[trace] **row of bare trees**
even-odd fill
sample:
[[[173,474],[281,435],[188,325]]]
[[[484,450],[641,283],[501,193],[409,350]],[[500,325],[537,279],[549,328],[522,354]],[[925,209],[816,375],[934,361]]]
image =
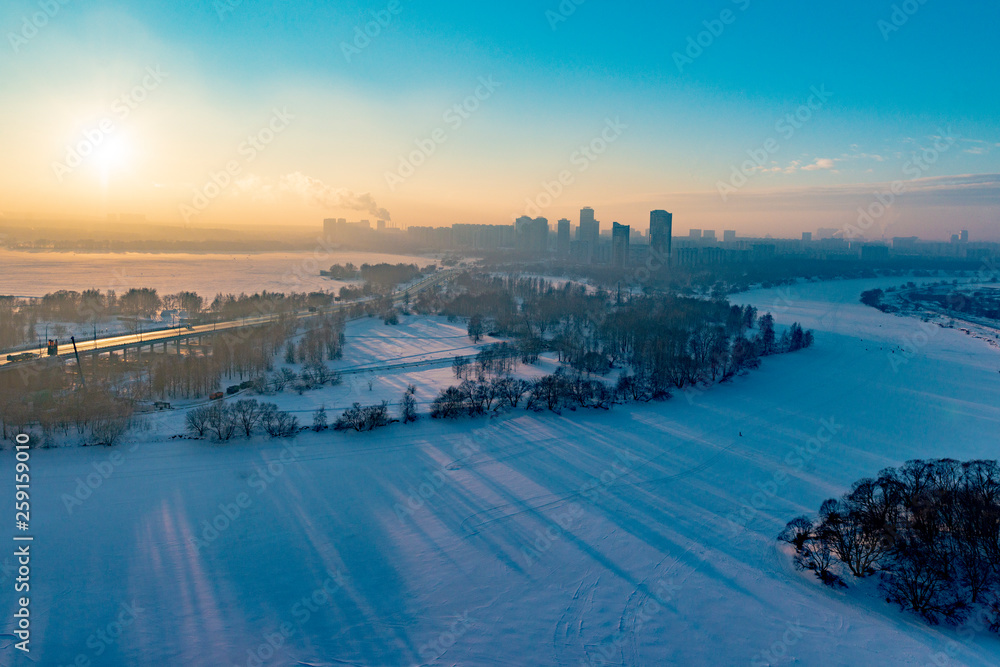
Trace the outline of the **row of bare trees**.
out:
[[[251,398],[245,398],[232,402],[217,402],[189,410],[185,417],[186,431],[197,437],[209,436],[218,441],[223,442],[231,440],[234,436],[251,437],[260,431],[272,437],[293,437],[300,429],[297,417],[281,410],[274,403],[263,403]]]

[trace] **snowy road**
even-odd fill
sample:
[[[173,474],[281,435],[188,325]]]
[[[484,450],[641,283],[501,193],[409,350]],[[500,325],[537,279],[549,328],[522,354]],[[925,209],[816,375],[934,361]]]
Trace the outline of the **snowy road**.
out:
[[[860,292],[892,279],[811,284],[739,295],[785,324],[797,321],[817,332],[815,348],[766,360],[760,372],[699,394],[679,395],[666,404],[616,406],[615,411],[533,415],[517,412],[489,421],[397,425],[373,434],[303,435],[292,446],[260,440],[223,445],[165,439],[180,428],[180,415],[164,416],[113,464],[108,449],[33,450],[34,557],[32,561],[33,644],[29,661],[12,649],[10,560],[0,572],[5,630],[0,660],[3,664],[91,664],[224,665],[717,665],[1000,664],[1000,640],[992,634],[929,626],[860,590],[832,591],[790,568],[773,539],[787,520],[844,491],[854,480],[915,457],[996,458],[1000,427],[1000,354],[980,340],[867,308],[856,301]],[[13,480],[4,478],[0,509],[13,516]],[[96,472],[101,485],[91,490],[83,480]],[[447,369],[426,376],[444,385]],[[4,470],[12,470],[13,454],[4,451]]]

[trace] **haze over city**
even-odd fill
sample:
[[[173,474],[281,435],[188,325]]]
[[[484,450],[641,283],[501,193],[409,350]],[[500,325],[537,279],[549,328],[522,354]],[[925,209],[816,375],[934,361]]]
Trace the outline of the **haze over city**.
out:
[[[35,2],[16,0],[0,10],[7,47],[0,57],[0,75],[8,92],[0,117],[7,138],[0,173],[0,209],[6,219],[102,219],[109,214],[131,213],[159,223],[196,225],[310,225],[325,217],[390,217],[403,226],[467,223],[508,224],[524,213],[571,220],[582,205],[595,206],[605,219],[640,226],[652,209],[669,208],[678,228],[736,229],[743,236],[798,236],[799,231],[847,225],[896,181],[905,185],[883,220],[888,235],[945,240],[961,228],[981,240],[997,240],[1000,139],[994,126],[999,95],[992,76],[999,63],[992,37],[1000,12],[993,3],[911,3],[905,9],[860,2],[801,8],[739,0],[715,6],[647,3],[611,7],[598,2],[415,5],[408,2],[274,5],[258,2],[55,2],[47,13]],[[554,183],[561,192],[535,214],[530,203],[544,202]]]

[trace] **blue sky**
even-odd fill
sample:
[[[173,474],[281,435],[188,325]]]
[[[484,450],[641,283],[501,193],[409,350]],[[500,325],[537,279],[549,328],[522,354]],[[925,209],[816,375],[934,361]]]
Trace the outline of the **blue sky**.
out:
[[[895,233],[947,236],[954,224],[969,226],[981,237],[996,233],[998,200],[982,194],[966,205],[939,177],[1000,173],[995,37],[1000,9],[994,2],[846,2],[812,5],[754,0],[689,3],[531,2],[481,3],[399,0],[392,14],[389,2],[133,1],[67,0],[36,35],[17,45],[24,18],[41,11],[38,3],[15,0],[0,10],[0,26],[7,37],[0,59],[7,109],[0,113],[23,159],[8,171],[0,211],[45,209],[62,200],[88,214],[140,208],[152,219],[169,221],[277,105],[294,111],[293,125],[258,159],[241,167],[241,181],[197,214],[198,223],[251,216],[256,221],[360,216],[356,195],[367,194],[405,223],[505,222],[525,209],[563,169],[573,170],[573,182],[542,211],[549,219],[573,215],[583,204],[596,207],[599,218],[640,224],[650,208],[674,209],[677,227],[734,227],[747,233],[783,232],[849,223],[869,191],[903,178],[910,189],[940,193],[940,207],[926,196],[900,201],[892,215]],[[54,184],[52,165],[152,63],[171,75],[115,132],[125,137],[119,174],[82,169]],[[575,150],[596,138],[609,117],[629,128],[583,173],[571,165]],[[443,126],[442,114],[475,91],[482,76],[500,84],[459,129]],[[769,139],[780,145],[732,197],[720,198],[719,186]],[[448,137],[401,185],[390,177],[418,144],[441,126]],[[790,138],[775,129],[777,121],[806,103],[814,86],[833,93]],[[914,180],[904,170],[909,161],[946,131],[960,138]],[[811,192],[814,204],[791,216],[783,204],[770,217],[762,203],[789,191]],[[342,47],[374,18],[373,11],[392,18],[365,47],[346,56]],[[678,67],[676,53],[696,56]],[[701,37],[701,53],[686,49]]]

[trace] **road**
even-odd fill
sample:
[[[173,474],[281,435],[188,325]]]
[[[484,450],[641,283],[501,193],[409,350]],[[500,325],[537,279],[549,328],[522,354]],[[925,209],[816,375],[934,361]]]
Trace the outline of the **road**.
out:
[[[167,343],[205,335],[211,335],[264,324],[275,321],[285,314],[275,314],[207,324],[188,327],[184,326],[161,330],[103,337],[95,339],[76,341],[77,350],[82,354],[96,351],[108,352],[160,343]],[[412,295],[439,284],[456,274],[457,270],[448,270],[436,273],[407,288],[396,291],[393,295],[394,304],[401,302],[407,293]],[[343,302],[314,312],[300,311],[292,314],[300,320],[349,309],[361,302]],[[71,358],[74,353],[72,344],[67,341],[60,341],[57,358]],[[25,364],[31,361],[11,362],[6,359],[10,351],[0,351],[0,368],[13,364]],[[46,347],[25,350],[17,350],[17,354],[27,352],[46,358]]]

